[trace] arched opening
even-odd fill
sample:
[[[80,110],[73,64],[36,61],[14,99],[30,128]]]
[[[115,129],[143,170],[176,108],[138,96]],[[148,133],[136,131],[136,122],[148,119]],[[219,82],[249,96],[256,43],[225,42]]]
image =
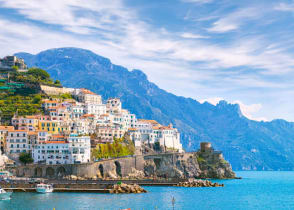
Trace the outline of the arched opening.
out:
[[[55,174],[55,172],[53,168],[52,167],[48,167],[46,170],[46,176],[50,178],[53,178]]]
[[[37,177],[42,177],[42,168],[38,167],[36,169],[35,167],[34,176]]]
[[[26,177],[30,176],[30,169],[28,168],[24,168],[23,171],[23,176],[28,176]]]
[[[116,170],[116,174],[121,177],[122,176],[121,169],[121,163],[120,165],[119,161],[115,161]]]
[[[64,167],[60,166],[57,170],[57,176],[60,178],[66,175],[66,171]]]
[[[157,169],[160,168],[161,163],[161,159],[157,158],[155,158],[154,161],[155,165]]]
[[[104,171],[102,163],[101,165],[100,163],[99,168],[98,166],[102,179],[104,176]]]

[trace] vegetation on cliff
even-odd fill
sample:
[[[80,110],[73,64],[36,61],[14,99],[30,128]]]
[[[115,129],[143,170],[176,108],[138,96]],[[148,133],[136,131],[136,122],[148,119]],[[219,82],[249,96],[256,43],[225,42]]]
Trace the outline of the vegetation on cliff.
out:
[[[55,86],[59,87],[61,85],[59,80],[54,81],[50,76],[50,74],[46,71],[40,68],[31,68],[26,72],[17,72],[11,73],[10,78],[11,80],[15,82],[30,83],[41,84]]]
[[[9,122],[13,116],[17,111],[17,114],[21,116],[30,115],[41,113],[43,112],[41,108],[41,100],[42,96],[40,94],[24,96],[20,95],[17,95],[13,96],[9,95],[1,94],[0,107],[0,113],[1,121],[5,122]]]
[[[122,157],[123,156],[133,155],[135,151],[135,149],[134,145],[132,141],[125,137],[121,137],[123,138],[114,138],[114,142],[113,143],[109,143],[109,142],[105,144],[98,144],[96,148],[92,150],[92,156],[97,159],[106,158]]]
[[[17,112],[18,115],[23,116],[44,113],[41,107],[42,99],[49,97],[41,92],[40,85],[45,84],[57,86],[61,86],[59,81],[55,81],[56,84],[54,85],[53,79],[51,79],[49,74],[45,70],[38,68],[32,68],[25,72],[17,72],[9,73],[9,79],[7,78],[0,79],[0,117],[2,122],[8,124],[15,113]],[[69,94],[65,94],[58,97],[62,98],[70,98]]]

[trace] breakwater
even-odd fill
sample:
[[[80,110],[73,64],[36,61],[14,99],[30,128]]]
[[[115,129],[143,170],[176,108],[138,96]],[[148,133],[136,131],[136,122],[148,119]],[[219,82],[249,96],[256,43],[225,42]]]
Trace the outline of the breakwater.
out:
[[[130,186],[167,186],[165,187],[172,186],[177,186],[182,180],[153,180],[147,179],[145,180],[88,180],[45,180],[45,183],[52,184],[54,188],[54,192],[84,192],[107,193],[111,193],[115,186],[118,186],[118,183],[123,183],[123,186],[127,185]],[[15,192],[35,192],[36,184],[28,181],[18,180],[14,180],[9,183],[5,182],[1,182],[0,185],[3,189],[7,190],[11,190]],[[141,192],[145,191],[140,188]]]

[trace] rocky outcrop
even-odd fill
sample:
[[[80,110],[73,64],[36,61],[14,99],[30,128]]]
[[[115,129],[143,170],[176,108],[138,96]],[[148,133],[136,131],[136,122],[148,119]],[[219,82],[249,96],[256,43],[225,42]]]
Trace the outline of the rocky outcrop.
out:
[[[114,194],[131,193],[146,193],[147,191],[138,185],[136,184],[128,184],[120,183],[122,184],[117,184],[113,185],[113,187],[110,191],[110,193]]]
[[[193,155],[182,153],[184,154],[167,154],[159,155],[153,159],[146,160],[145,163],[144,171],[146,176],[151,177],[149,176],[154,176],[168,178],[177,178],[194,177],[198,177],[199,175],[199,167],[197,161],[194,157]]]
[[[180,182],[176,185],[178,186],[183,187],[224,187],[224,184],[214,183],[208,180],[194,180],[190,181],[184,182]]]
[[[216,151],[212,148],[210,143],[204,142],[203,142],[199,151],[195,153],[196,158],[200,168],[200,173],[199,178],[214,178],[221,179],[232,178],[236,178],[236,174],[234,173],[230,164],[224,158],[221,152],[220,151]]]
[[[144,179],[145,177],[145,175],[143,171],[139,170],[136,169],[132,167],[131,172],[132,173],[129,173],[127,177],[124,178],[131,179]]]
[[[222,153],[213,149],[210,144],[211,143],[201,143],[201,147],[199,151],[192,153],[187,153],[161,154],[152,156],[148,159],[146,157],[145,163],[144,172],[146,176],[150,177],[155,176],[155,177],[172,178],[209,178],[224,179],[235,178],[236,176],[232,170],[231,166],[223,157]]]

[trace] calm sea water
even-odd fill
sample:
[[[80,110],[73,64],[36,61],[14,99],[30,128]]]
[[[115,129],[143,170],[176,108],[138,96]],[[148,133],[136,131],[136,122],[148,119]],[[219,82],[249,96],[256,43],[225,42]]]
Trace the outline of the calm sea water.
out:
[[[135,194],[115,195],[103,194],[81,193],[55,193],[47,194],[25,193],[14,193],[11,200],[0,201],[0,210],[12,209],[27,210],[47,210],[51,209],[60,210],[88,209],[107,210],[117,210],[125,208],[130,208],[133,210],[151,210],[155,209],[164,210],[172,210],[172,197],[175,198],[175,209],[179,210],[208,209],[228,209],[232,210],[241,209],[294,209],[294,172],[237,172],[237,176],[242,176],[243,180],[229,180],[219,181],[226,185],[222,188],[190,188],[168,187],[144,187],[150,192],[146,194]]]

